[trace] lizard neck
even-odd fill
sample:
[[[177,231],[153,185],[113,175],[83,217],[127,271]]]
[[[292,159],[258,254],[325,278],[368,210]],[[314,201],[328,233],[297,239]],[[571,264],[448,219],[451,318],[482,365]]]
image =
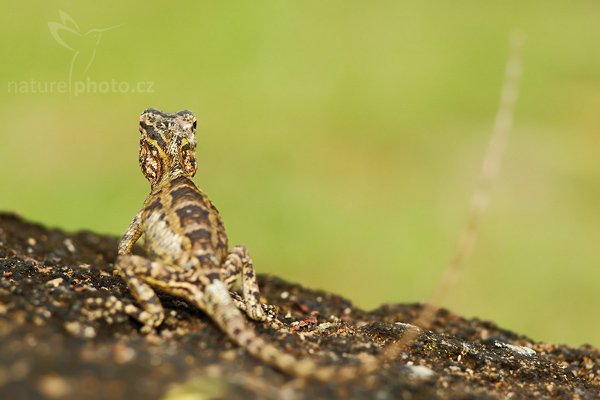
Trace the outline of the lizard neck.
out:
[[[157,183],[151,186],[151,193],[156,193],[161,191],[165,186],[169,186],[173,180],[180,177],[184,177],[192,181],[192,177],[188,174],[180,167],[176,167],[171,169],[165,174],[161,178]]]

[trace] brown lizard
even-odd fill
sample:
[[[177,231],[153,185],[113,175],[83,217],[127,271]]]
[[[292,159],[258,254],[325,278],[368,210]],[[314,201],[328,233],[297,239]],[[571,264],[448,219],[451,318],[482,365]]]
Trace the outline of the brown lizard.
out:
[[[347,380],[373,371],[380,366],[374,359],[365,361],[356,366],[319,366],[314,360],[295,358],[269,343],[259,336],[253,326],[242,313],[241,308],[252,320],[273,322],[273,318],[266,313],[260,301],[259,290],[253,264],[246,248],[240,245],[228,251],[228,239],[218,211],[209,199],[191,180],[196,172],[195,146],[196,117],[186,110],[171,114],[148,108],[140,116],[140,130],[141,134],[139,160],[142,171],[151,184],[151,191],[142,208],[134,218],[119,244],[116,269],[126,281],[131,292],[141,307],[129,305],[125,311],[143,324],[142,332],[151,332],[163,322],[164,311],[155,289],[181,298],[208,314],[228,337],[257,358],[287,373],[301,377],[312,377],[321,380]],[[131,254],[134,245],[141,235],[145,236],[144,245],[148,258]],[[230,292],[241,275],[243,301],[233,299]]]

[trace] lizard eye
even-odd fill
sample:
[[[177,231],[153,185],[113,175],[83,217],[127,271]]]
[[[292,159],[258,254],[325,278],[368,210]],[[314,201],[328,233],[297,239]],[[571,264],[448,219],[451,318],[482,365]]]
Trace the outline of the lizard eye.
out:
[[[198,121],[194,120],[192,126],[193,130],[196,130],[197,122]]]

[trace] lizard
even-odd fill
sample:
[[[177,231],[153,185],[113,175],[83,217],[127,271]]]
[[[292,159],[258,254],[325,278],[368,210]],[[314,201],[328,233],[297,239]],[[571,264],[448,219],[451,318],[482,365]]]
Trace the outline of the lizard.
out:
[[[262,338],[248,319],[261,322],[273,322],[273,317],[266,312],[267,307],[261,303],[259,289],[253,263],[246,247],[240,244],[228,250],[228,238],[218,211],[209,198],[192,181],[197,169],[195,152],[197,119],[192,112],[185,110],[174,113],[166,113],[150,108],[141,113],[139,124],[140,135],[139,164],[144,175],[150,183],[151,190],[142,207],[129,226],[118,245],[118,254],[115,264],[116,273],[123,278],[138,305],[129,304],[124,311],[142,324],[141,333],[151,333],[163,322],[165,314],[156,290],[181,298],[206,313],[229,338],[256,358],[290,375],[327,381],[331,379],[349,380],[378,369],[380,364],[373,360],[364,360],[357,366],[324,366],[309,358],[294,357]],[[143,234],[146,257],[132,254],[133,247]],[[241,276],[243,300],[235,299],[230,293]]]

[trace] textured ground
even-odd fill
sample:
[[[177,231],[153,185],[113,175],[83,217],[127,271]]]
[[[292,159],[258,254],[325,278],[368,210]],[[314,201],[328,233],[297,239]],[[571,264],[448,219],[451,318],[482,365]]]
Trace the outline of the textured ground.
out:
[[[25,222],[14,215],[0,214],[0,399],[198,399],[219,398],[238,399],[257,398],[298,399],[304,398],[411,399],[600,398],[600,351],[591,347],[572,348],[537,342],[497,327],[492,323],[465,319],[445,311],[438,312],[432,331],[424,333],[408,347],[399,359],[387,363],[375,374],[344,384],[300,380],[280,373],[247,355],[243,350],[231,344],[206,316],[175,298],[163,296],[163,302],[169,311],[167,319],[156,335],[144,336],[139,334],[139,325],[120,312],[109,317],[88,300],[99,298],[132,301],[121,279],[112,275],[117,239],[90,233],[67,234]],[[386,305],[369,312],[355,308],[349,301],[329,293],[311,290],[263,275],[260,280],[265,301],[279,307],[280,318],[297,333],[278,332],[268,326],[257,326],[261,333],[297,357],[317,357],[327,364],[357,363],[361,353],[377,354],[383,346],[399,339],[405,327],[397,322],[411,323],[419,316],[420,305]]]

